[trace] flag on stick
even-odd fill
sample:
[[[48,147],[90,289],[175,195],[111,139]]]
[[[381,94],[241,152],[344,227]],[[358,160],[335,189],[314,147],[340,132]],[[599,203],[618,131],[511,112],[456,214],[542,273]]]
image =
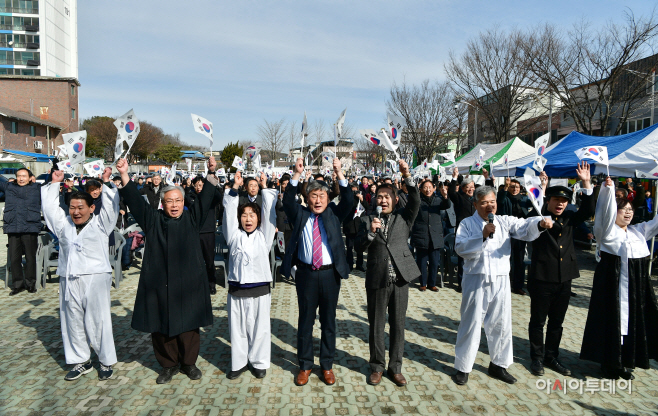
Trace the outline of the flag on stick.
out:
[[[213,138],[213,126],[211,122],[204,118],[194,114],[191,114],[195,131],[196,131],[204,135],[209,139],[210,143],[210,149],[212,152]]]
[[[606,165],[607,171],[609,177],[609,164],[607,148],[606,146],[591,146],[589,147],[584,147],[575,151],[575,153],[579,159],[591,159],[598,163]]]
[[[75,165],[80,163],[84,163],[85,158],[86,142],[87,134],[86,130],[76,132],[63,135],[64,144],[66,147],[66,152],[72,165]]]
[[[90,176],[99,176],[103,173],[104,169],[104,164],[102,160],[92,161],[94,162],[85,163],[83,166],[89,175]]]
[[[405,118],[400,117],[395,115],[387,114],[388,122],[388,133],[390,134],[390,138],[393,145],[398,148],[400,143],[402,130],[407,127]]]
[[[444,158],[447,162],[450,162],[455,163],[455,158],[454,153],[441,153],[437,155],[440,156]]]
[[[139,121],[135,115],[133,109],[132,109],[115,120],[114,124],[117,129],[117,140],[115,146],[115,163],[119,158],[123,158],[127,156],[140,131],[140,125]],[[129,145],[124,157],[123,152],[123,143]],[[117,154],[119,147],[121,147],[121,151]]]
[[[232,167],[234,167],[239,171],[245,170],[244,169],[244,163],[241,157],[235,156],[232,165]]]
[[[540,178],[531,174],[527,171],[524,175],[524,185],[527,191],[528,196],[536,210],[541,215],[543,205],[544,195],[544,189],[542,188]]]
[[[302,124],[301,135],[301,147],[302,153],[304,148],[305,138],[308,133],[308,126],[306,112],[304,112],[304,116]]]

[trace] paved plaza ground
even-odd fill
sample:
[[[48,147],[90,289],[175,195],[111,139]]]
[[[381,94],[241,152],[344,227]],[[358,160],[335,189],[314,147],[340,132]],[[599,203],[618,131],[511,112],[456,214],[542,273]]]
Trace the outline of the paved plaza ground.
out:
[[[200,355],[197,365],[203,372],[202,380],[194,381],[179,373],[169,385],[157,385],[155,381],[159,367],[153,354],[149,335],[132,330],[130,324],[140,267],[132,267],[118,290],[112,290],[112,312],[118,362],[113,380],[99,381],[95,371],[72,383],[64,380],[67,369],[63,354],[58,311],[57,277],[36,294],[23,293],[13,298],[3,294],[0,309],[0,415],[277,415],[442,414],[658,414],[658,365],[652,360],[652,370],[636,370],[631,391],[582,392],[570,390],[582,381],[584,387],[600,388],[599,365],[578,360],[595,264],[592,251],[578,251],[582,277],[573,284],[578,296],[572,298],[566,318],[560,360],[573,370],[573,376],[566,379],[548,369],[542,379],[529,374],[528,327],[530,297],[512,295],[515,364],[509,370],[519,381],[512,387],[489,377],[486,372],[489,362],[484,334],[473,372],[467,385],[458,387],[451,381],[454,346],[459,320],[460,294],[447,287],[437,292],[418,292],[416,283],[412,286],[406,324],[406,341],[403,370],[409,384],[401,389],[386,378],[376,387],[365,384],[368,373],[368,327],[363,273],[356,272],[343,284],[337,314],[337,354],[334,368],[337,378],[335,387],[326,386],[319,378],[319,365],[307,386],[294,386],[293,378],[297,371],[296,353],[297,302],[294,284],[280,282],[272,292],[272,366],[266,378],[259,380],[246,373],[232,382],[225,377],[230,361],[230,345],[226,306],[226,290],[221,287],[213,298],[214,326],[202,329]],[[318,322],[314,334],[318,351],[320,334]],[[6,263],[5,249],[0,251],[0,267]],[[6,246],[6,235],[0,235],[1,248]]]

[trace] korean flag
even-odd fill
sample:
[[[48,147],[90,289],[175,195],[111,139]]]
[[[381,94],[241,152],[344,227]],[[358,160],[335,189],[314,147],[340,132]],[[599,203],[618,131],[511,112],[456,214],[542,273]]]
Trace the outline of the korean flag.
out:
[[[72,165],[83,163],[85,159],[86,142],[87,134],[86,130],[76,132],[63,135],[64,144],[66,147],[66,151],[70,161]]]
[[[210,143],[210,147],[212,148],[213,142],[213,126],[211,122],[206,119],[195,114],[191,114],[195,131],[204,135],[209,139]]]

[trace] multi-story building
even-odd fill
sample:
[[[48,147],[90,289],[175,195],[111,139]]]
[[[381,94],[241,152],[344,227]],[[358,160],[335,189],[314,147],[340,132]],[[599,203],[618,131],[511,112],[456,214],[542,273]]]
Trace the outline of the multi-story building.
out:
[[[77,0],[0,0],[0,75],[18,75],[78,78],[77,15]]]

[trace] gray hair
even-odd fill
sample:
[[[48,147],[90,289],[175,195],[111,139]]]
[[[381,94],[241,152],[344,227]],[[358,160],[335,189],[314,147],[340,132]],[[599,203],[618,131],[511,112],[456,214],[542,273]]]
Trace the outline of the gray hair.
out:
[[[184,190],[181,186],[177,186],[167,185],[160,192],[160,198],[163,203],[164,203],[165,194],[171,191],[178,191],[180,192],[182,197],[184,198],[185,194]]]
[[[481,186],[477,188],[476,188],[474,192],[474,201],[478,201],[492,193],[495,195],[496,193],[494,188],[490,186]]]
[[[162,177],[160,173],[155,173],[153,174],[152,174],[151,178],[160,177],[162,180]]]
[[[314,181],[309,182],[309,183],[306,188],[306,194],[308,195],[312,192],[318,190],[325,191],[328,195],[330,191],[330,190],[326,183],[314,180]]]
[[[460,189],[462,189],[468,185],[472,183],[474,183],[473,179],[469,178],[464,178],[460,185]]]

